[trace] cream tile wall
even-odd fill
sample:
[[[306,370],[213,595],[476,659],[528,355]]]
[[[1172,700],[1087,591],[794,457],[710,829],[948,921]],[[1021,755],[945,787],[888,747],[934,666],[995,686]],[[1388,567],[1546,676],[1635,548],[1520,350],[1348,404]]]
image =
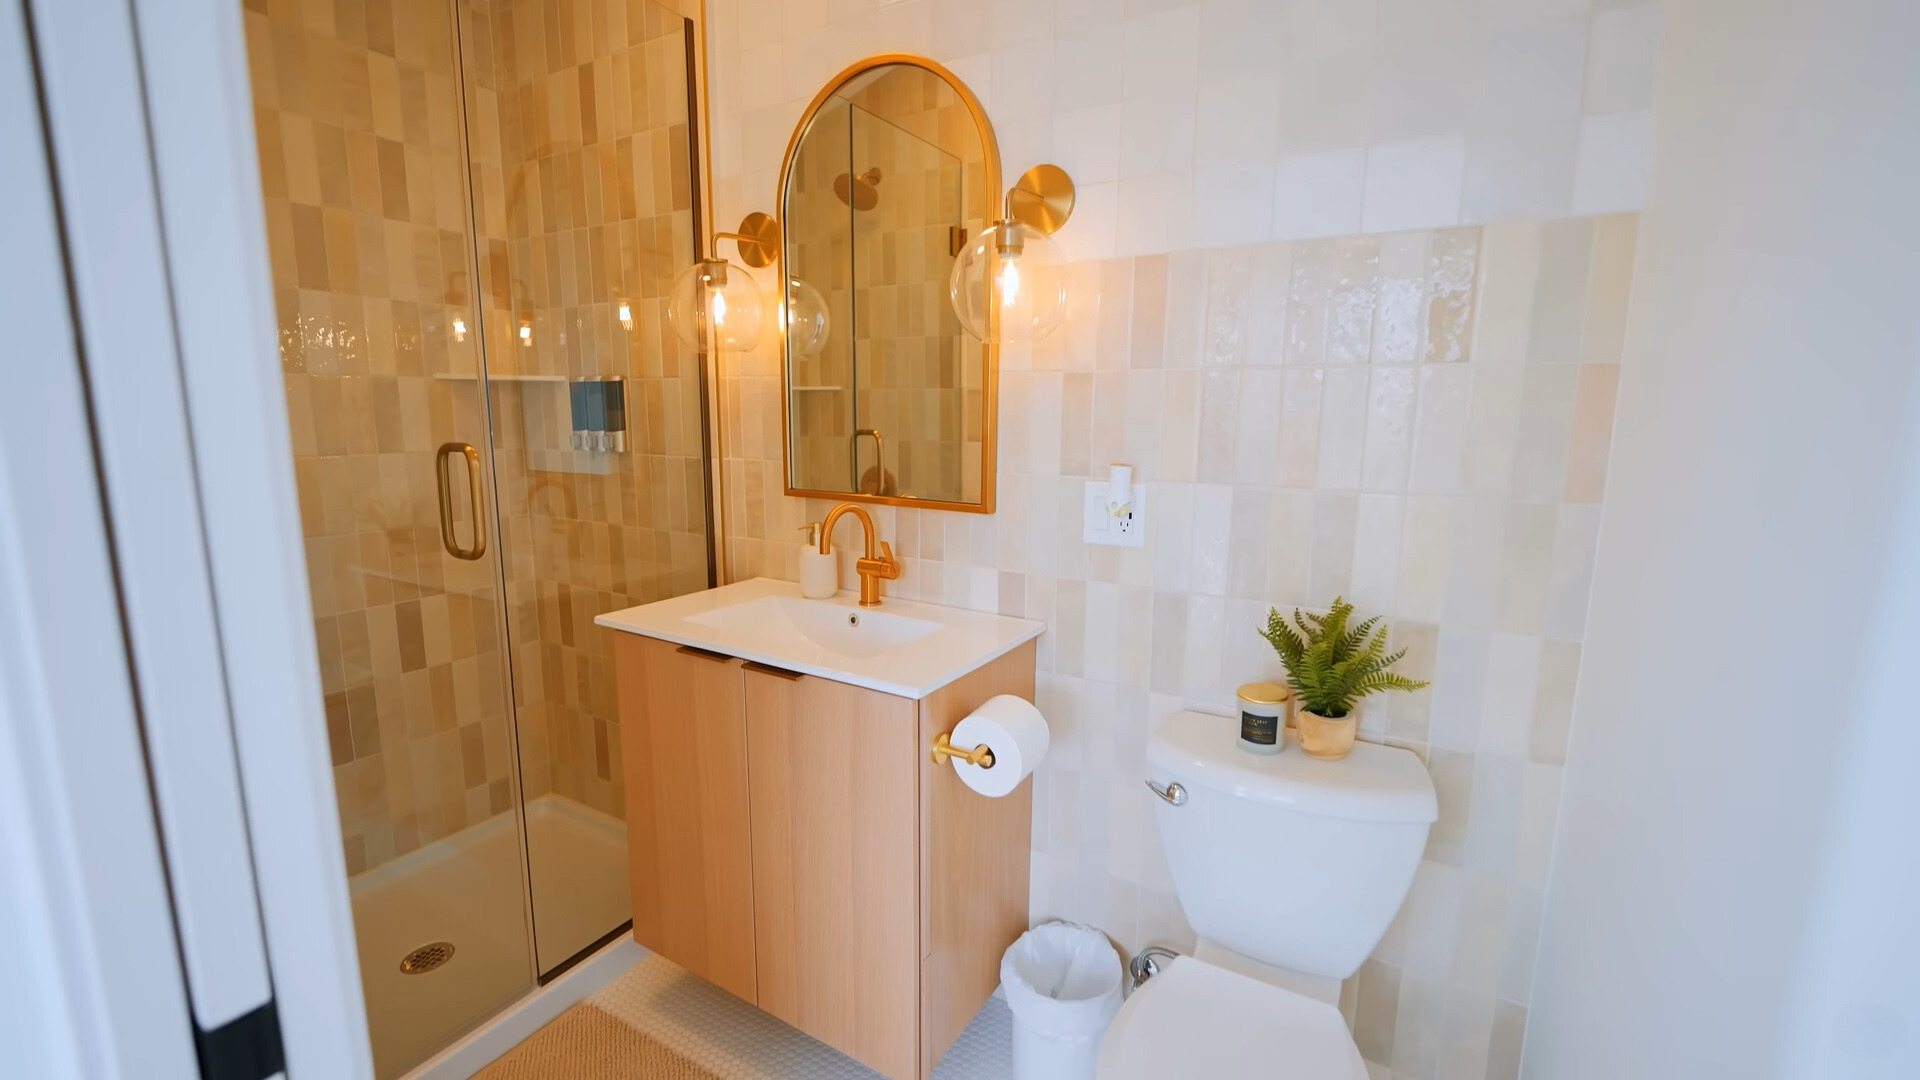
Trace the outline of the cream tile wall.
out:
[[[707,0],[716,214],[723,223],[770,205],[787,138],[810,96],[834,73],[859,58],[881,52],[919,52],[952,67],[975,90],[993,117],[1008,179],[1041,160],[1066,166],[1080,184],[1080,204],[1064,238],[1080,258],[1149,253],[1287,239],[1638,209],[1645,186],[1660,4],[1629,0]]]
[[[1044,159],[1066,165],[1080,184],[1080,205],[1060,239],[1074,259],[1075,314],[1052,341],[1003,354],[997,515],[882,510],[877,517],[907,566],[893,593],[1045,619],[1039,695],[1058,741],[1036,781],[1033,917],[1091,921],[1130,951],[1154,940],[1190,944],[1139,780],[1150,726],[1184,706],[1227,711],[1235,684],[1280,670],[1254,631],[1268,605],[1323,604],[1339,593],[1385,616],[1427,692],[1375,701],[1363,713],[1363,734],[1420,752],[1439,788],[1441,816],[1402,914],[1342,999],[1375,1078],[1507,1078],[1516,1075],[1606,462],[1637,210],[1644,185],[1659,6],[1573,0],[1116,2],[710,0],[709,40],[717,218],[770,205],[784,142],[810,93],[847,63],[876,51],[919,51],[953,67],[988,104],[1010,177]],[[765,349],[728,360],[724,391],[729,561],[733,575],[796,576],[795,527],[827,509],[782,497],[778,360]],[[1124,459],[1154,492],[1145,550],[1086,547],[1077,521],[1083,482]]]
[[[1365,737],[1412,748],[1426,759],[1439,793],[1441,815],[1401,916],[1344,995],[1360,1047],[1378,1074],[1415,1079],[1515,1075],[1599,514],[1636,220],[1631,214],[1359,236],[1075,263],[1078,308],[1060,334],[1039,348],[1004,353],[999,512],[991,517],[881,508],[877,519],[907,567],[893,594],[1044,619],[1038,701],[1055,729],[1054,751],[1037,775],[1032,918],[1068,918],[1102,926],[1128,951],[1156,941],[1191,946],[1139,779],[1151,726],[1185,706],[1229,712],[1236,684],[1282,671],[1255,631],[1269,605],[1323,605],[1339,593],[1388,618],[1408,673],[1433,680],[1428,691],[1371,700],[1361,714]],[[739,358],[727,386],[733,572],[794,577],[793,528],[827,509],[780,495],[777,363],[760,354]],[[1117,460],[1131,461],[1153,494],[1144,550],[1085,546],[1077,514],[1084,482]]]

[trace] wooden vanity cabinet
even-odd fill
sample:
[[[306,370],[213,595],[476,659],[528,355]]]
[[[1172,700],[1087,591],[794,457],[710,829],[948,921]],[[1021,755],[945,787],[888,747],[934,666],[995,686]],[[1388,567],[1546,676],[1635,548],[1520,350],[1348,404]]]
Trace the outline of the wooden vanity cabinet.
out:
[[[753,935],[751,839],[741,660],[621,633],[614,654],[622,733],[633,935],[640,944],[751,1003],[757,999]]]
[[[636,941],[895,1080],[922,1080],[996,987],[1000,955],[1027,926],[1032,785],[999,800],[980,797],[927,755],[933,739],[996,693],[1034,694],[1034,644],[1029,642],[918,701],[614,631],[625,756]]]

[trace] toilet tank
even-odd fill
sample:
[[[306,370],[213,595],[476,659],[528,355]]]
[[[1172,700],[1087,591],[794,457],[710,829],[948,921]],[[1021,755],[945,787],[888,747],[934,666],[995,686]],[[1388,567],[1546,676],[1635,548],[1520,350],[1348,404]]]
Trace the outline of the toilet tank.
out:
[[[1238,749],[1238,719],[1184,712],[1164,720],[1147,744],[1147,770],[1155,788],[1178,782],[1187,795],[1182,806],[1154,799],[1162,842],[1182,908],[1195,933],[1213,944],[1268,965],[1334,980],[1350,976],[1378,944],[1407,893],[1438,810],[1433,785],[1420,760],[1410,751],[1360,741],[1343,761],[1317,761],[1293,744],[1277,755],[1260,756]]]

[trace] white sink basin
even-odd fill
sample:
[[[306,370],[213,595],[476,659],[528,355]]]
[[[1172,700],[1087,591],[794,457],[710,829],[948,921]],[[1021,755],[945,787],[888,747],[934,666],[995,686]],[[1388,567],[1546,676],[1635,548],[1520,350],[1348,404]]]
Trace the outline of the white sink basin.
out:
[[[851,590],[823,600],[802,599],[796,583],[760,578],[602,615],[595,620],[599,625],[907,697],[920,698],[1042,633],[1045,625],[1034,621],[890,598],[877,608],[861,608]]]
[[[889,613],[878,609],[848,610],[846,606],[829,600],[811,600],[793,596],[775,595],[755,598],[688,617],[687,622],[741,635],[763,635],[775,638],[798,636],[828,653],[868,660],[899,646],[923,638],[941,629],[939,622]]]

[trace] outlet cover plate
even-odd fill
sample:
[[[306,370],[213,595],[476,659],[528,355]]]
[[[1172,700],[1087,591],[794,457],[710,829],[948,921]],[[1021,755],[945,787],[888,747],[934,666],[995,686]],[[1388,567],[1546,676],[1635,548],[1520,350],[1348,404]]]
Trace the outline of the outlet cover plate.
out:
[[[1086,543],[1121,547],[1144,548],[1147,494],[1144,486],[1138,483],[1132,484],[1130,512],[1119,516],[1110,515],[1106,506],[1109,484],[1106,480],[1086,481],[1083,524],[1083,538]]]

